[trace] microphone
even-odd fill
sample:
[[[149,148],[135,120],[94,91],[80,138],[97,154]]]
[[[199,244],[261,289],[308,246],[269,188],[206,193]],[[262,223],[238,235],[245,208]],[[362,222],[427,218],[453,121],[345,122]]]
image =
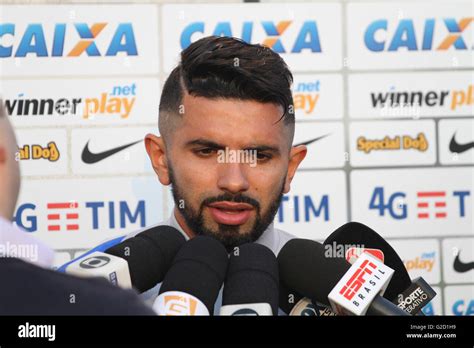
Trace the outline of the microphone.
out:
[[[285,314],[289,315],[295,306],[303,299],[302,295],[293,290],[288,288],[284,283],[280,281],[279,296],[279,307]]]
[[[170,226],[163,225],[151,228],[106,250],[105,253],[96,251],[68,265],[65,271],[70,274],[86,277],[96,276],[104,277],[114,284],[127,288],[133,287],[141,293],[153,287],[162,281],[171,264],[174,257],[178,251],[185,243],[185,238],[178,230]]]
[[[395,272],[383,296],[391,301],[411,285],[411,280],[402,260],[393,248],[389,245],[387,241],[366,225],[356,222],[348,222],[337,229],[325,239],[324,245],[329,246],[334,250],[338,250],[338,248],[344,248],[344,255],[339,255],[348,261],[352,258],[356,259],[358,254],[364,251],[364,249],[375,249],[382,252],[377,254],[374,250],[367,250],[368,253],[373,253],[374,256],[383,258],[381,261],[386,265],[396,271]]]
[[[335,313],[341,315],[400,315],[407,316],[408,314],[386,299],[380,296],[385,289],[393,274],[393,270],[388,267],[372,256],[366,253],[362,254],[352,266],[345,260],[335,257],[326,257],[324,245],[311,240],[293,239],[285,244],[278,256],[278,260],[280,276],[286,286],[311,299],[332,307]]]
[[[280,288],[279,305],[281,310],[286,314],[290,316],[335,316],[336,314],[332,312],[331,308],[316,301],[313,301],[299,294],[295,291],[290,289],[282,282],[280,282]]]
[[[279,285],[278,264],[275,256],[273,252],[265,246],[255,243],[247,243],[235,248],[230,255],[228,269],[224,285],[222,306],[220,311],[220,315],[240,316],[247,316],[278,315]]]
[[[421,308],[428,303],[436,296],[436,292],[421,278],[412,282],[403,262],[397,253],[385,239],[369,227],[363,224],[356,222],[349,222],[340,227],[335,231],[325,240],[324,244],[336,250],[342,247],[345,251],[345,259],[351,263],[353,263],[361,253],[365,252],[371,254],[380,259],[386,265],[395,271],[393,276],[383,296],[397,305],[402,302],[407,304],[400,307],[412,315],[419,313],[422,315]],[[415,302],[417,305],[415,309]]]
[[[68,274],[80,277],[101,277],[105,278],[114,285],[127,289],[132,287],[129,267],[126,261],[122,258],[107,254],[103,252],[96,251],[87,255],[87,256],[68,265],[65,271]]]
[[[187,242],[179,251],[173,261],[171,267],[165,277],[161,286],[159,294],[154,303],[153,308],[158,315],[177,316],[212,315],[214,309],[214,305],[225,277],[228,261],[228,255],[226,250],[222,244],[214,238],[206,236],[197,236]]]
[[[313,301],[305,297],[300,300],[293,308],[289,314],[291,316],[336,316],[336,314],[332,311],[330,307],[324,305],[316,301]]]
[[[422,308],[426,306],[436,295],[436,293],[428,284],[422,277],[417,277],[412,283],[405,291],[398,295],[396,300],[391,301],[395,304],[400,308],[412,315],[423,315]]]

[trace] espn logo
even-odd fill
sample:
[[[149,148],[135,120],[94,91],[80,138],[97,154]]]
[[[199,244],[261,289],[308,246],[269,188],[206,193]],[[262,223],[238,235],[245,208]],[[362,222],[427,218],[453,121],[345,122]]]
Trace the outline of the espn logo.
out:
[[[373,299],[378,295],[382,295],[389,283],[394,271],[385,265],[379,259],[364,251],[356,260],[328,295],[329,301],[334,312],[338,315],[365,315]]]
[[[359,289],[363,286],[366,281],[363,277],[367,274],[372,275],[373,271],[377,269],[376,265],[368,260],[364,260],[361,265],[354,274],[349,280],[339,293],[349,300],[351,300],[357,293]],[[376,284],[371,284],[374,285]]]

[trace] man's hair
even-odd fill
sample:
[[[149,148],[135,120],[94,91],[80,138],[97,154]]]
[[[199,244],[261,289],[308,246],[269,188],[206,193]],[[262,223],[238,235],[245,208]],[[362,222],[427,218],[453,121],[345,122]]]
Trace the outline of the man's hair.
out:
[[[197,41],[181,52],[181,60],[179,64],[171,73],[166,81],[162,92],[159,109],[159,129],[162,136],[167,137],[174,119],[180,115],[180,107],[185,92],[190,95],[213,99],[222,98],[248,100],[279,105],[284,109],[280,120],[290,127],[291,141],[293,137],[295,119],[291,85],[293,81],[293,77],[284,60],[276,53],[269,48],[258,44],[250,44],[236,38],[226,37],[208,36]]]

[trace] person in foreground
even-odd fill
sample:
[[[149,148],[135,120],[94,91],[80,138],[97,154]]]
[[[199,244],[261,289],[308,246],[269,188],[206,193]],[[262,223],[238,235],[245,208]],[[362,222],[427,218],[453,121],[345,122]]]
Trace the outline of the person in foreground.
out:
[[[48,269],[52,264],[54,257],[53,251],[44,244],[13,225],[11,221],[16,204],[20,188],[20,169],[16,156],[17,148],[15,136],[0,99],[0,281],[0,315],[154,315],[154,312],[143,303],[133,290],[123,290],[112,285],[104,279],[84,279],[71,276]]]

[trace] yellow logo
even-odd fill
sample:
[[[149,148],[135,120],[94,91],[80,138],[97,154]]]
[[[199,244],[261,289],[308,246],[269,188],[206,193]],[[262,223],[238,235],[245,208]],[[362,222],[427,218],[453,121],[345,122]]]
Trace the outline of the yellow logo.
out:
[[[409,136],[396,136],[391,139],[388,135],[382,139],[368,139],[365,137],[359,137],[357,140],[357,148],[359,151],[363,151],[368,154],[372,151],[377,150],[407,150],[412,149],[417,150],[423,152],[428,149],[428,142],[424,133],[419,133],[416,138]]]
[[[32,160],[45,159],[51,162],[56,162],[60,157],[60,153],[57,146],[55,142],[49,142],[45,148],[40,145],[25,145],[19,149],[19,160]]]

